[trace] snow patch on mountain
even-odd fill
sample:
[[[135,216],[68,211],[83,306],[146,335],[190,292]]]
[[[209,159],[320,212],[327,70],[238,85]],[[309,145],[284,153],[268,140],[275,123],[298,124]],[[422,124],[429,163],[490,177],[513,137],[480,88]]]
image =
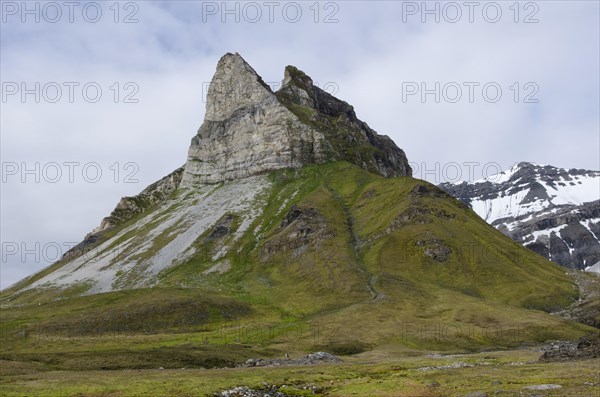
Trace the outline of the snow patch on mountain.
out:
[[[501,196],[491,199],[476,200],[471,201],[471,206],[474,211],[485,220],[490,223],[494,222],[495,220],[504,218],[510,216],[518,216],[535,211],[537,207],[541,208],[541,205],[533,207],[520,205],[524,198],[529,192],[528,188],[527,190],[519,191],[514,194]]]
[[[587,219],[583,221],[581,221],[581,223],[594,237],[600,241],[600,228],[596,228],[592,227],[595,226],[600,225],[600,218],[594,218],[592,219]]]
[[[600,262],[598,262],[594,264],[594,265],[586,267],[585,270],[587,272],[592,272],[600,274]]]
[[[566,224],[557,227],[544,230],[535,231],[531,233],[531,239],[534,241],[538,240],[541,237],[549,238],[552,234],[560,235],[560,231],[564,229],[567,225]]]
[[[599,174],[588,176],[576,176],[569,180],[560,179],[554,186],[544,184],[546,189],[551,198],[551,202],[556,205],[567,204],[574,204],[579,205],[587,202],[591,202],[600,199],[600,172]]]

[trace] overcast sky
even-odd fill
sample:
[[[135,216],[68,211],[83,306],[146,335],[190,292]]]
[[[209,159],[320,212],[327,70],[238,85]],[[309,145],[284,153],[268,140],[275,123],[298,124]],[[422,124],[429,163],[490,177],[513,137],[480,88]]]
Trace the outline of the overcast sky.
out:
[[[2,83],[1,126],[2,181],[1,204],[2,260],[0,270],[2,288],[46,266],[100,223],[122,196],[131,195],[185,163],[189,142],[203,120],[206,89],[220,57],[227,52],[239,52],[268,83],[280,84],[285,66],[291,64],[305,71],[321,87],[353,105],[358,116],[378,132],[390,136],[406,153],[418,177],[432,181],[478,179],[522,160],[568,168],[600,169],[599,96],[599,1],[476,2],[427,2],[425,10],[421,1],[267,2],[134,1],[130,2],[33,2],[2,1],[0,78]]]

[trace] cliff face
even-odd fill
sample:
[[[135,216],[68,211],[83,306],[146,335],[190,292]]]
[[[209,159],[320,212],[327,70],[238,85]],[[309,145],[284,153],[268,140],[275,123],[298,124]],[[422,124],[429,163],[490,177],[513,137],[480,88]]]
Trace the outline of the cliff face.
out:
[[[314,86],[311,79],[302,72],[293,67],[286,67],[283,87],[275,94],[239,54],[226,54],[219,62],[208,92],[205,120],[191,143],[181,185],[186,188],[241,178],[283,168],[295,168],[310,164],[346,160],[354,163],[370,171],[387,177],[412,175],[405,154],[386,136],[380,136],[357,118],[351,106]]]
[[[272,170],[299,166],[306,162],[314,162],[322,159],[315,159],[321,152],[319,146],[323,139],[322,135],[301,123],[279,102],[274,94],[253,69],[238,55],[227,54],[219,61],[216,72],[209,87],[205,119],[197,134],[192,140],[182,182],[182,188],[242,178]]]

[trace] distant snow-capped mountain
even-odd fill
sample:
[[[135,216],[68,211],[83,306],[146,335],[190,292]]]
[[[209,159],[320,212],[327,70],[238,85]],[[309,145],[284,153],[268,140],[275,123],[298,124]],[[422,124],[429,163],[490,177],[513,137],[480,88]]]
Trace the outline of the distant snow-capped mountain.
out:
[[[502,232],[532,250],[563,266],[570,268],[594,270],[600,266],[591,267],[600,262],[600,171],[593,171],[578,169],[565,169],[524,162],[520,162],[508,170],[474,182],[444,183],[439,186],[469,206],[482,218]]]

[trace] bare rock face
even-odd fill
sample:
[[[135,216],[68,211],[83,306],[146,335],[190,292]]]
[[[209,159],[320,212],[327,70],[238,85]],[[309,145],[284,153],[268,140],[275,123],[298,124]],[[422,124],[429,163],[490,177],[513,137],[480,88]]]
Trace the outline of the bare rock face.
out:
[[[237,54],[227,54],[220,60],[215,74],[209,87],[205,120],[197,134],[192,140],[182,182],[182,187],[192,187],[198,184],[208,184],[241,178],[283,168],[298,167],[308,160],[313,162],[322,160],[320,146],[323,136],[300,122],[291,112],[280,103],[275,95],[252,68]]]
[[[295,168],[303,165],[341,160],[350,161],[370,171],[386,176],[402,176],[412,174],[405,155],[388,137],[380,136],[357,119],[351,106],[335,98],[314,86],[309,78],[295,68],[287,67],[283,88],[275,94],[239,54],[226,54],[219,62],[214,76],[209,87],[205,119],[196,136],[192,139],[181,187],[188,188],[201,184],[211,184],[245,177],[284,168]]]

